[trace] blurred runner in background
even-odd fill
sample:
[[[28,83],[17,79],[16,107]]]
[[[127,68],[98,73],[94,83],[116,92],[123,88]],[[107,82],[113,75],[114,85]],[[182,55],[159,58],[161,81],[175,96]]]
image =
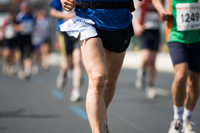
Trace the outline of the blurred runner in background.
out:
[[[46,16],[45,10],[41,9],[42,10],[37,10],[35,13],[36,16],[34,26],[34,30],[32,35],[32,39],[33,49],[34,50],[33,55],[33,61],[32,72],[34,75],[38,73],[39,71],[39,65],[40,61],[42,62],[42,66],[44,70],[47,70],[49,67],[49,61],[48,57],[50,48],[50,22],[48,18]]]
[[[73,102],[77,101],[81,98],[80,91],[81,78],[82,70],[81,58],[80,45],[78,39],[73,38],[68,36],[66,32],[59,32],[59,39],[60,49],[64,59],[61,63],[61,66],[59,74],[57,80],[57,88],[60,89],[64,87],[67,77],[67,71],[73,68],[73,72],[72,76],[73,80],[73,88],[72,88],[70,100]],[[57,29],[57,31],[60,31],[59,25],[63,23],[65,21],[75,16],[75,12],[74,11],[70,12],[64,11],[61,4],[60,0],[53,0],[52,4],[51,5],[50,15],[53,17],[58,18]]]
[[[10,11],[9,13],[8,11],[8,16],[5,20],[4,24],[4,28],[3,32],[5,40],[4,41],[2,56],[3,60],[3,64],[2,71],[4,74],[8,74],[9,76],[13,76],[17,70],[16,69],[16,56],[15,56],[17,45],[16,38],[17,34],[14,28],[14,24],[15,16],[14,12]]]
[[[21,66],[18,71],[18,77],[21,79],[29,79],[31,71],[31,66],[32,62],[30,56],[31,58],[32,48],[32,34],[33,30],[34,20],[33,16],[29,9],[29,4],[27,1],[23,1],[20,6],[20,12],[17,16],[16,20],[15,29],[16,29],[18,33],[17,40],[18,40],[17,42],[19,46],[21,54],[21,58],[20,63]]]
[[[151,0],[144,0],[141,2],[135,2],[136,7],[137,11],[141,11],[140,12],[138,16],[138,12],[133,12],[133,20],[134,32],[137,37],[138,37],[139,41],[140,50],[142,61],[141,67],[137,70],[137,77],[135,83],[137,89],[145,89],[146,93],[146,97],[151,99],[155,98],[156,94],[155,80],[156,74],[156,70],[155,63],[157,54],[159,50],[159,46],[160,34],[159,30],[160,26],[159,21],[159,14],[152,4]],[[145,81],[147,75],[148,75],[148,78],[147,85]]]
[[[1,18],[0,21],[0,63],[2,63],[2,50],[3,52],[2,48],[3,50],[3,46],[5,42],[5,22],[6,22],[4,18]],[[4,73],[3,70],[2,72]]]
[[[200,89],[199,85],[200,77],[200,3],[198,3],[198,0],[183,0],[179,1],[173,0],[169,0],[169,9],[164,9],[164,8],[160,0],[153,0],[153,3],[163,20],[168,20],[166,31],[166,38],[168,45],[171,57],[174,67],[174,71],[175,77],[172,86],[172,90],[174,114],[174,118],[170,125],[169,133],[196,133],[194,127],[195,124],[191,121],[192,113],[194,109],[199,96]]]
[[[3,18],[1,18],[0,21],[0,64],[2,60],[1,61],[2,55],[2,51],[4,40],[4,28],[5,28],[4,24],[5,22]]]

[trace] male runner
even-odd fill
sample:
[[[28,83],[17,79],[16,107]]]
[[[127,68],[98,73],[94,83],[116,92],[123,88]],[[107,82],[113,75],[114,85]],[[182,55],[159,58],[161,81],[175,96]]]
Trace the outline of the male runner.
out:
[[[31,70],[31,66],[32,62],[30,57],[32,52],[32,34],[34,23],[34,19],[32,14],[29,9],[29,3],[25,1],[23,1],[20,6],[20,12],[17,16],[16,20],[15,29],[16,29],[18,33],[17,40],[18,40],[17,42],[19,46],[21,54],[21,60],[20,65],[21,63],[21,68],[19,69],[18,74],[19,78],[24,79],[29,79]]]
[[[151,0],[145,0],[142,2],[137,2],[136,4],[136,8],[139,9],[140,13],[138,16],[135,11],[133,14],[134,33],[138,36],[140,48],[140,52],[142,56],[142,62],[141,67],[138,69],[137,74],[137,78],[135,82],[136,88],[138,89],[142,89],[146,88],[146,97],[151,99],[155,98],[156,94],[155,82],[156,70],[155,64],[156,58],[158,52],[160,36],[159,31],[159,14],[155,8],[154,7]],[[148,71],[148,83],[146,87],[145,81],[145,77],[147,73]]]
[[[4,43],[4,33],[5,26],[4,22],[5,24],[4,19],[0,19],[0,61],[1,63],[2,50]]]
[[[174,119],[171,123],[169,133],[181,133],[181,129],[183,133],[196,133],[194,130],[194,124],[191,120],[192,114],[199,96],[199,90],[200,68],[200,15],[200,5],[197,0],[183,0],[179,1],[173,0],[169,0],[169,10],[164,9],[164,8],[159,0],[153,0],[153,3],[158,11],[163,20],[168,20],[166,32],[166,37],[168,44],[174,68],[175,77],[172,86],[172,90],[174,114]]]
[[[74,7],[76,5],[75,11],[77,16],[69,20],[62,25],[61,24],[61,29],[66,30],[70,36],[79,37],[80,42],[83,61],[88,75],[89,80],[89,84],[86,101],[86,108],[92,132],[95,133],[109,133],[108,129],[106,115],[106,111],[109,105],[113,98],[115,91],[116,87],[116,83],[121,69],[126,50],[129,45],[131,36],[133,36],[132,20],[132,16],[131,12],[134,11],[133,2],[132,0],[99,0],[98,2],[91,0],[83,1],[78,3],[74,0],[61,0],[64,10],[71,11]]]
[[[62,61],[60,71],[57,80],[57,88],[59,89],[63,88],[66,81],[67,75],[67,71],[73,68],[73,77],[72,75],[73,81],[73,88],[72,88],[70,100],[73,102],[78,101],[80,98],[80,91],[81,77],[82,71],[81,56],[80,47],[78,39],[73,38],[68,36],[66,32],[59,32],[59,42],[62,55],[64,56],[64,61]],[[53,0],[52,4],[51,5],[50,15],[56,18],[58,18],[57,29],[59,31],[59,25],[63,23],[65,19],[65,21],[75,16],[75,13],[73,12],[67,12],[63,10],[60,0]]]
[[[13,25],[14,25],[14,20],[15,16],[13,11],[12,13],[11,10],[8,14],[8,16],[5,20],[4,31],[3,30],[4,34],[5,40],[4,42],[2,56],[3,60],[3,64],[2,71],[4,74],[8,74],[9,76],[13,76],[15,74],[16,70],[16,61],[15,54],[17,46],[16,39],[16,32]]]
[[[49,18],[46,17],[46,13],[45,10],[41,9],[39,10],[37,10],[35,14],[35,21],[34,30],[32,36],[32,42],[34,51],[33,56],[33,63],[32,72],[33,74],[37,74],[39,71],[39,64],[41,58],[41,60],[42,66],[44,70],[47,70],[49,67],[49,63],[48,58],[50,46],[49,47],[50,39],[50,23]]]

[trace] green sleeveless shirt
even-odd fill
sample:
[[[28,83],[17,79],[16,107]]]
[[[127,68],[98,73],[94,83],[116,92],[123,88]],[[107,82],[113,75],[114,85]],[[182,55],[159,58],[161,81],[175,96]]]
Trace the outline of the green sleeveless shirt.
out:
[[[169,9],[172,13],[172,19],[168,21],[166,32],[166,38],[168,42],[175,42],[186,43],[191,43],[200,42],[200,5],[198,2],[198,0],[169,0]]]

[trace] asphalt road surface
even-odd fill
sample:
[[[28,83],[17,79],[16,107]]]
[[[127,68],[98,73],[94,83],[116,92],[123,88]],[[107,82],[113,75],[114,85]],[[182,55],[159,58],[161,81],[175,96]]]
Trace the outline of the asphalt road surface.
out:
[[[59,70],[59,66],[52,66],[48,72],[41,70],[39,74],[31,77],[29,81],[20,80],[17,76],[10,77],[0,74],[0,133],[91,133],[85,108],[85,100],[87,89],[87,77],[86,72],[83,72],[83,83],[81,87],[82,100],[75,103],[70,102],[69,98],[72,85],[72,80],[70,77],[70,73],[67,83],[66,88],[61,91],[56,89],[56,80]],[[108,121],[110,133],[167,133],[171,121],[173,117],[172,99],[170,90],[173,77],[173,73],[158,73],[157,78],[156,85],[158,88],[158,96],[152,100],[147,99],[144,92],[136,89],[134,85],[134,81],[136,78],[136,70],[128,69],[122,69],[117,85],[117,90],[114,98],[108,110]],[[193,120],[196,124],[196,129],[197,133],[200,133],[200,106],[199,100],[193,114]]]

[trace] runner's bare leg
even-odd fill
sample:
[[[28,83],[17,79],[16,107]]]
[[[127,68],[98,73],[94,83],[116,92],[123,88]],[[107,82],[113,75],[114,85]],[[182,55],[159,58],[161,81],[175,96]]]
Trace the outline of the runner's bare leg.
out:
[[[106,58],[105,51],[100,38],[92,38],[81,41],[80,42],[82,55],[83,61],[84,64],[89,78],[89,85],[87,94],[86,99],[86,108],[89,120],[90,125],[93,133],[104,133],[104,126],[105,114],[106,110],[105,103],[103,97],[103,96],[105,90],[107,74],[106,62]]]
[[[174,66],[174,71],[175,75],[174,80],[172,86],[172,92],[174,106],[175,104],[178,108],[179,107],[183,106],[186,94],[186,83],[188,72],[187,73],[188,68],[188,64],[186,63],[181,63]]]
[[[193,111],[195,107],[197,101],[199,97],[200,89],[199,87],[200,73],[192,72],[194,71],[189,71],[187,82],[187,86],[186,93],[185,103],[184,103],[186,108],[191,111]]]
[[[109,105],[113,98],[115,92],[117,80],[122,66],[125,54],[125,51],[121,53],[117,53],[111,52],[107,50],[105,50],[106,52],[106,61],[108,72],[108,74],[106,82],[106,88],[104,94],[104,98],[106,107],[107,109]]]

